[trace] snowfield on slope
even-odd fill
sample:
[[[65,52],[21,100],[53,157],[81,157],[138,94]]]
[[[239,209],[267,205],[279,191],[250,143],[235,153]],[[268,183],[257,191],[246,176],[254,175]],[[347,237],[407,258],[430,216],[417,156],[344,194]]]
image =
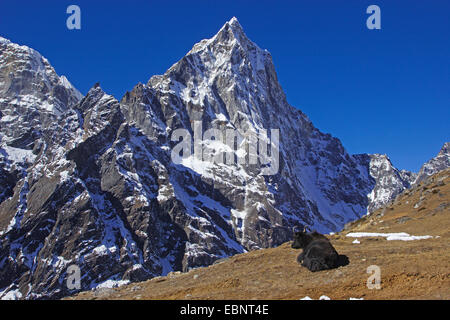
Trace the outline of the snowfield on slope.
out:
[[[409,241],[416,240],[420,240],[433,238],[434,237],[429,235],[421,236],[412,236],[407,233],[402,232],[400,233],[380,233],[360,232],[357,232],[353,233],[349,233],[345,236],[350,237],[358,238],[363,237],[385,237],[387,241],[396,240]],[[360,243],[358,242],[352,242],[355,243]]]

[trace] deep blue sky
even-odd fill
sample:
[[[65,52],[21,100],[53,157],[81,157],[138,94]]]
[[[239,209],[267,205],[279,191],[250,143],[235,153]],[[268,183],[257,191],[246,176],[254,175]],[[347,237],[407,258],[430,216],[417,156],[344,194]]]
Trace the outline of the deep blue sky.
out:
[[[104,90],[120,99],[124,93],[139,82],[146,82],[153,74],[161,74],[182,57],[196,42],[214,35],[227,20],[236,15],[250,39],[271,52],[280,82],[286,93],[289,103],[305,112],[319,129],[338,137],[350,153],[387,153],[397,168],[418,171],[422,163],[435,155],[445,141],[449,141],[450,97],[450,0],[423,1],[338,0],[326,1],[203,0],[177,1],[107,1],[97,0],[11,1],[1,0],[0,5],[0,35],[18,43],[32,47],[47,57],[58,73],[63,74],[84,94],[99,80]],[[79,4],[82,14],[82,28],[79,32],[66,29],[66,8],[71,4]],[[381,30],[367,30],[366,25],[366,7],[376,3],[381,9]]]

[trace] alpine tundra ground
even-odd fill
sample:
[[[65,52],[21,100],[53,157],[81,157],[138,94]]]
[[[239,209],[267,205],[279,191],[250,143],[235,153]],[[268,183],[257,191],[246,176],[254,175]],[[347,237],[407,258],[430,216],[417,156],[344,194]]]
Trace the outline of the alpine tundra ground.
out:
[[[350,264],[337,269],[313,273],[302,267],[296,261],[296,257],[302,251],[291,249],[289,242],[275,248],[259,250],[233,256],[208,267],[194,269],[187,273],[172,273],[165,277],[159,277],[140,283],[134,283],[114,289],[102,289],[81,293],[68,299],[300,299],[306,296],[317,299],[324,294],[332,299],[362,298],[366,299],[450,299],[450,173],[447,169],[398,196],[395,201],[371,214],[346,226],[339,234],[328,235],[338,252],[348,256]],[[345,236],[350,232],[405,233],[416,236],[431,235],[431,239],[407,241],[395,240],[389,241],[384,237],[368,237],[358,238],[359,243],[353,243],[355,238]],[[367,280],[369,276],[366,269],[371,265],[378,265],[381,271],[381,289],[368,289]]]

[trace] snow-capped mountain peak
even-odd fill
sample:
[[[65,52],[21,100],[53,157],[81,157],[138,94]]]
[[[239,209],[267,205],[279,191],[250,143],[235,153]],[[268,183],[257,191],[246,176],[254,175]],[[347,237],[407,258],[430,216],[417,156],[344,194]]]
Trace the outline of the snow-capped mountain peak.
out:
[[[438,154],[434,157],[425,163],[421,168],[414,182],[415,184],[419,183],[425,179],[429,176],[434,174],[449,167],[450,165],[450,142],[445,142]]]
[[[194,45],[192,50],[187,54],[194,53],[206,47],[210,47],[211,45],[218,44],[225,48],[230,45],[235,44],[245,46],[250,42],[256,46],[246,35],[242,27],[235,16],[233,18],[225,23],[222,27],[213,37],[209,39],[205,39]]]
[[[438,152],[438,156],[447,156],[447,158],[450,154],[450,142],[446,142],[442,147],[439,153]]]

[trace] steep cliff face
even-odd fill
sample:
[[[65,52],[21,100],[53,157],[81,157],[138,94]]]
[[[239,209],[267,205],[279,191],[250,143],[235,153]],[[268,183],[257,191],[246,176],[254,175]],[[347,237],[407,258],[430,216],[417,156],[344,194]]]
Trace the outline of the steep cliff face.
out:
[[[394,167],[387,155],[371,154],[354,155],[354,158],[364,167],[375,182],[368,196],[368,203],[367,212],[373,212],[387,204],[405,190],[415,186],[428,177],[450,167],[450,143],[446,142],[443,146],[438,154],[423,165],[418,173],[411,172],[406,170],[399,170]]]
[[[44,140],[45,131],[51,128],[57,117],[80,100],[82,96],[70,83],[64,76],[58,76],[49,62],[36,51],[25,46],[20,46],[0,37],[0,183],[0,202],[11,196],[15,185],[24,175],[24,171],[28,164],[32,163],[38,154]]]
[[[414,183],[419,183],[424,180],[428,177],[438,172],[450,167],[450,142],[445,142],[437,156],[431,159],[424,164],[421,168],[415,180],[414,179]]]
[[[411,185],[415,179],[416,174],[410,172],[405,170],[399,170],[394,167],[387,155],[375,154],[368,155],[366,154],[353,156],[360,161],[361,165],[365,167],[370,177],[372,177],[375,182],[368,196],[368,204],[367,211],[372,212],[388,203],[389,201],[393,199],[404,190],[411,187]]]
[[[140,181],[150,190],[155,179],[163,178],[153,171],[150,154],[146,151],[153,147],[144,136],[126,124],[117,100],[105,94],[97,84],[79,104],[59,118],[51,145],[47,145],[28,168],[23,179],[15,186],[14,194],[0,205],[1,216],[10,224],[2,226],[0,257],[1,257],[0,287],[4,288],[3,295],[15,294],[20,297],[33,298],[56,297],[71,294],[65,283],[68,266],[76,264],[81,270],[83,288],[95,287],[104,282],[116,284],[145,279],[151,276],[164,273],[181,264],[171,254],[183,243],[176,235],[168,236],[176,230],[163,211],[152,208],[151,199],[134,197],[134,188],[142,184],[123,174],[134,163],[128,152],[130,148],[146,150],[134,154],[146,163],[147,180]],[[159,164],[153,163],[156,170]]]
[[[96,84],[83,98],[64,77],[58,77],[46,59],[33,50],[1,39],[0,94],[2,143],[0,155],[0,298],[57,298],[75,293],[66,286],[68,266],[75,265],[81,269],[81,290],[137,281],[179,270],[208,265],[221,258],[254,249],[275,246],[291,239],[292,226],[305,225],[322,232],[336,231],[396,195],[415,178],[414,174],[395,169],[387,157],[378,155],[348,155],[339,140],[316,129],[304,113],[289,105],[279,83],[270,54],[248,39],[238,21],[234,17],[212,38],[200,42],[164,74],[151,77],[147,84],[138,84],[118,102]],[[182,154],[175,152],[185,145]]]
[[[0,37],[0,94],[2,142],[12,147],[30,150],[34,147],[34,141],[41,136],[40,128],[47,126],[59,115],[78,102],[82,96],[70,83],[65,76],[58,76],[49,62],[36,51],[25,46],[20,46]]]

